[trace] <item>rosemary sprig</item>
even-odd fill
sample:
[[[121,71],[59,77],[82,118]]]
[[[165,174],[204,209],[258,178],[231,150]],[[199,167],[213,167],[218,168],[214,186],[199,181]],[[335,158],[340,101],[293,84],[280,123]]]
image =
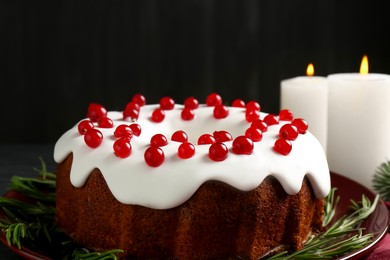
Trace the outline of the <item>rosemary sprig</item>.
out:
[[[379,196],[377,195],[372,203],[365,195],[362,195],[362,201],[359,203],[351,200],[351,208],[353,211],[349,215],[345,215],[338,219],[332,224],[330,224],[335,214],[335,209],[340,197],[334,198],[335,189],[334,187],[326,199],[325,214],[323,224],[325,231],[317,236],[312,236],[301,250],[289,254],[289,252],[285,251],[273,256],[269,259],[330,259],[347,253],[365,246],[372,241],[373,234],[370,233],[363,235],[363,228],[360,228],[361,223],[374,211],[379,200]]]
[[[390,201],[390,159],[389,161],[382,163],[377,169],[373,178],[373,188],[381,197],[384,201]]]

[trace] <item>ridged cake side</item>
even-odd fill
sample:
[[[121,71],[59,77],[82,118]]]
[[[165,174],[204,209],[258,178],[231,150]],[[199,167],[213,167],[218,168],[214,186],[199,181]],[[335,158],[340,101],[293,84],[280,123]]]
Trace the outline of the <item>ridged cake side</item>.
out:
[[[320,229],[322,220],[324,203],[323,199],[317,199],[307,178],[303,181],[301,190],[295,195],[288,195],[278,181],[270,175],[256,188],[250,191],[242,191],[218,181],[209,181],[200,186],[190,199],[177,207],[161,210],[135,205],[122,204],[113,196],[98,168],[93,171],[82,188],[75,188],[70,181],[70,174],[72,163],[72,153],[67,159],[58,165],[57,178],[57,221],[60,227],[73,239],[84,246],[98,250],[119,248],[126,250],[126,255],[149,259],[157,258],[196,259],[238,257],[249,259],[255,259],[280,246],[296,250],[301,248],[308,235]]]

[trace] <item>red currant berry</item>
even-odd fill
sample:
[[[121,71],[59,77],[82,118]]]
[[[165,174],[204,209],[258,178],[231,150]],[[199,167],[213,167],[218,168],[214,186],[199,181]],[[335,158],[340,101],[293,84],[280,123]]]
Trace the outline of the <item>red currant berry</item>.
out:
[[[135,123],[131,124],[128,126],[131,128],[133,135],[138,136],[140,136],[141,132],[141,126],[139,124]]]
[[[161,165],[164,161],[165,157],[163,150],[160,148],[155,146],[151,146],[147,148],[144,154],[144,158],[146,163],[150,166],[153,167],[157,167]]]
[[[245,135],[245,136],[252,140],[254,142],[258,142],[262,140],[263,135],[261,130],[255,127],[250,127],[246,130]]]
[[[188,141],[188,136],[183,130],[179,130],[175,132],[174,132],[171,137],[171,140],[174,141],[183,143]]]
[[[151,146],[155,146],[159,147],[164,146],[168,144],[167,138],[162,134],[157,134],[153,136],[152,135],[150,142]]]
[[[178,156],[182,159],[187,159],[192,157],[195,153],[195,147],[192,143],[187,142],[180,144],[180,146],[178,148]]]
[[[255,120],[251,123],[251,127],[254,127],[260,129],[263,133],[267,131],[268,129],[268,127],[266,123],[259,119],[256,120]]]
[[[249,110],[255,110],[260,111],[261,109],[261,107],[259,103],[254,101],[249,101],[246,105],[246,109]]]
[[[293,117],[293,113],[290,110],[286,109],[284,109],[279,112],[279,119],[281,120],[288,121],[292,121],[294,116]]]
[[[152,113],[151,120],[154,122],[158,123],[163,121],[165,117],[165,111],[160,108],[155,109]]]
[[[122,124],[118,126],[117,126],[114,132],[114,136],[117,138],[127,138],[129,141],[132,138],[133,134],[133,132],[129,125]]]
[[[239,136],[233,140],[232,147],[232,151],[236,154],[251,154],[254,148],[254,146],[253,141],[249,138],[245,136]]]
[[[198,143],[196,144],[201,145],[208,144],[212,144],[216,142],[215,138],[212,135],[208,134],[205,134],[201,135],[198,139]]]
[[[175,104],[174,100],[170,97],[163,97],[162,99],[161,97],[160,104],[160,108],[164,110],[171,110],[173,109]]]
[[[245,102],[243,100],[239,99],[235,99],[232,103],[232,107],[236,107],[245,108]]]
[[[112,128],[114,126],[113,122],[110,118],[106,117],[101,117],[103,118],[100,118],[98,122],[98,126],[102,128]]]
[[[228,149],[226,145],[222,143],[214,143],[209,147],[209,151],[208,155],[211,160],[216,161],[222,161],[226,159],[228,155]]]
[[[260,111],[256,110],[246,110],[245,117],[246,121],[251,122],[260,118]]]
[[[308,124],[305,120],[301,118],[296,118],[298,119],[294,119],[291,124],[297,127],[299,133],[301,134],[305,134],[308,129]]]
[[[298,137],[298,131],[297,127],[291,124],[286,124],[282,126],[279,131],[279,138],[281,138],[293,141],[294,140]]]
[[[92,148],[97,148],[102,142],[103,138],[103,134],[98,130],[94,128],[86,131],[86,132],[84,135],[84,140],[87,145]]]
[[[126,158],[131,155],[132,147],[128,139],[126,138],[120,138],[116,140],[113,145],[113,149],[116,156],[120,158]]]
[[[222,100],[221,96],[216,93],[211,93],[213,94],[208,95],[206,99],[206,105],[209,106],[215,106],[221,104],[222,104]]]
[[[137,120],[139,116],[139,110],[138,110],[134,108],[130,107],[131,108],[126,108],[123,112],[123,120],[127,120],[125,119],[130,118],[136,120]]]
[[[125,110],[130,109],[134,109],[139,111],[140,109],[140,105],[134,101],[129,102],[126,106],[125,109]]]
[[[103,117],[107,116],[107,111],[102,105],[95,103],[90,103],[88,107],[87,117],[91,119],[92,122],[98,122],[99,119]]]
[[[140,106],[144,106],[146,104],[146,100],[144,96],[138,93],[136,94],[132,97],[132,101],[133,101],[139,105]]]
[[[227,107],[222,104],[219,104],[215,106],[213,112],[214,118],[218,119],[222,119],[227,117],[229,115],[229,111]]]
[[[199,105],[199,104],[198,100],[191,96],[191,97],[186,98],[184,102],[184,107],[186,108],[193,109],[197,109]]]
[[[274,125],[279,123],[279,119],[278,116],[277,116],[273,114],[269,114],[265,116],[263,120],[268,126]]]
[[[87,130],[94,128],[94,124],[89,120],[85,120],[81,121],[78,125],[78,130],[81,135],[84,135],[85,134]]]
[[[189,108],[186,107],[182,110],[181,115],[182,120],[188,121],[192,120],[195,116],[195,114],[193,110]]]
[[[233,140],[232,135],[228,132],[223,130],[221,131],[214,131],[213,135],[217,143],[218,142],[225,142]]]
[[[278,153],[283,155],[287,155],[291,152],[292,148],[292,145],[290,141],[286,139],[277,139],[274,144],[274,145],[273,149]]]

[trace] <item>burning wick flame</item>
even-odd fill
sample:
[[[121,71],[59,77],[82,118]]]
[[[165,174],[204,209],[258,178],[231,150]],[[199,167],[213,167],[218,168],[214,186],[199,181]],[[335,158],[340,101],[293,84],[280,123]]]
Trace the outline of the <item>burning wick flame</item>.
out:
[[[310,63],[307,68],[306,73],[307,76],[313,76],[314,74],[314,67],[312,63]]]
[[[364,56],[361,63],[360,70],[360,74],[363,75],[368,74],[369,70],[368,60],[367,55],[364,55]]]

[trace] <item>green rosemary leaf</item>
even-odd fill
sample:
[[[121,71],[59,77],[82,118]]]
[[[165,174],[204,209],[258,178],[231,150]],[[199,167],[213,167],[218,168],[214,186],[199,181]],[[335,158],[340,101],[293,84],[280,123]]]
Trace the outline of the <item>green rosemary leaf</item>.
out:
[[[335,200],[335,192],[337,190],[336,188],[332,188],[329,194],[325,199],[325,205],[324,210],[325,216],[324,214],[322,226],[324,227],[328,225],[330,223],[334,216],[336,211],[336,207],[339,201],[339,196],[338,198],[337,196]]]
[[[2,228],[6,235],[6,240],[8,244],[8,245],[12,245],[13,244],[12,241],[12,233],[8,231],[9,229],[8,230],[8,226],[7,224],[6,228]]]
[[[25,224],[21,223],[16,223],[13,228],[12,237],[12,242],[17,245],[19,249],[21,248],[21,244],[20,239],[25,237],[26,232],[25,231]]]
[[[56,180],[56,174],[54,173],[48,172],[47,169],[46,165],[42,157],[37,158],[40,160],[41,164],[41,168],[39,169],[34,167],[33,170],[37,172],[38,172],[38,176],[42,178],[42,179],[55,180]]]

